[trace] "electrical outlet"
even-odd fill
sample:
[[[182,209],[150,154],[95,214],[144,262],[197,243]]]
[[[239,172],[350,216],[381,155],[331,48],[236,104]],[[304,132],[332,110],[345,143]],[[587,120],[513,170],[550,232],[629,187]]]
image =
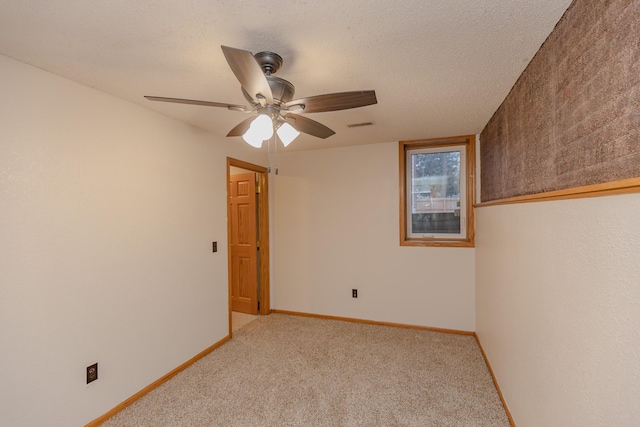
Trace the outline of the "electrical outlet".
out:
[[[352,289],[352,296],[353,298],[357,298],[358,296],[358,290],[356,289]]]
[[[86,368],[86,383],[88,384],[98,379],[98,364],[96,363]]]

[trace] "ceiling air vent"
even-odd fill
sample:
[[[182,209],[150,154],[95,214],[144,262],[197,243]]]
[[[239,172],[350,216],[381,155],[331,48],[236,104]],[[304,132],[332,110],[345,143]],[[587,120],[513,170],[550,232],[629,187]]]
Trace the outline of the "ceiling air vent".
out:
[[[349,124],[346,126],[349,128],[354,128],[358,127],[371,126],[375,124],[372,122],[361,122],[363,123],[359,123]]]

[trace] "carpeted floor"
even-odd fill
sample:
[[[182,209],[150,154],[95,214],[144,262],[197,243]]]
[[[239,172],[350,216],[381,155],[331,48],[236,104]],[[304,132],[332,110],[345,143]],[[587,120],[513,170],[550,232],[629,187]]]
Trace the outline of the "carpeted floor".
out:
[[[278,314],[260,317],[235,333],[233,339],[103,424],[107,427],[126,426],[362,426],[475,426],[508,427],[509,423],[474,337]]]

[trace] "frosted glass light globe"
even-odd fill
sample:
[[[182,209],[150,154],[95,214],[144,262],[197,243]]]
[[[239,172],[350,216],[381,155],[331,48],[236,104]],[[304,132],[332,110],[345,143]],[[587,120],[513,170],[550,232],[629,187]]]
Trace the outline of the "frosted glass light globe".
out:
[[[249,144],[257,148],[260,148],[263,142],[263,140],[256,130],[251,127],[247,131],[243,136],[243,139]]]
[[[277,133],[280,139],[285,147],[289,145],[300,133],[297,130],[287,123],[284,123],[278,128]]]
[[[250,129],[253,128],[258,134],[264,140],[270,139],[273,135],[273,124],[271,119],[269,116],[261,114],[251,123]]]

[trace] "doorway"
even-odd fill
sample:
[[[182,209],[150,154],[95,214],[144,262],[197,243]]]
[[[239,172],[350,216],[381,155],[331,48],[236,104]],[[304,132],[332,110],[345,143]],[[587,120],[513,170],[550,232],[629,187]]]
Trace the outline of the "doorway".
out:
[[[231,158],[227,158],[227,198],[229,301],[229,335],[232,336],[234,319],[254,315],[265,315],[270,313],[269,250],[268,185],[268,172],[267,168]],[[238,316],[239,312],[245,315]]]

